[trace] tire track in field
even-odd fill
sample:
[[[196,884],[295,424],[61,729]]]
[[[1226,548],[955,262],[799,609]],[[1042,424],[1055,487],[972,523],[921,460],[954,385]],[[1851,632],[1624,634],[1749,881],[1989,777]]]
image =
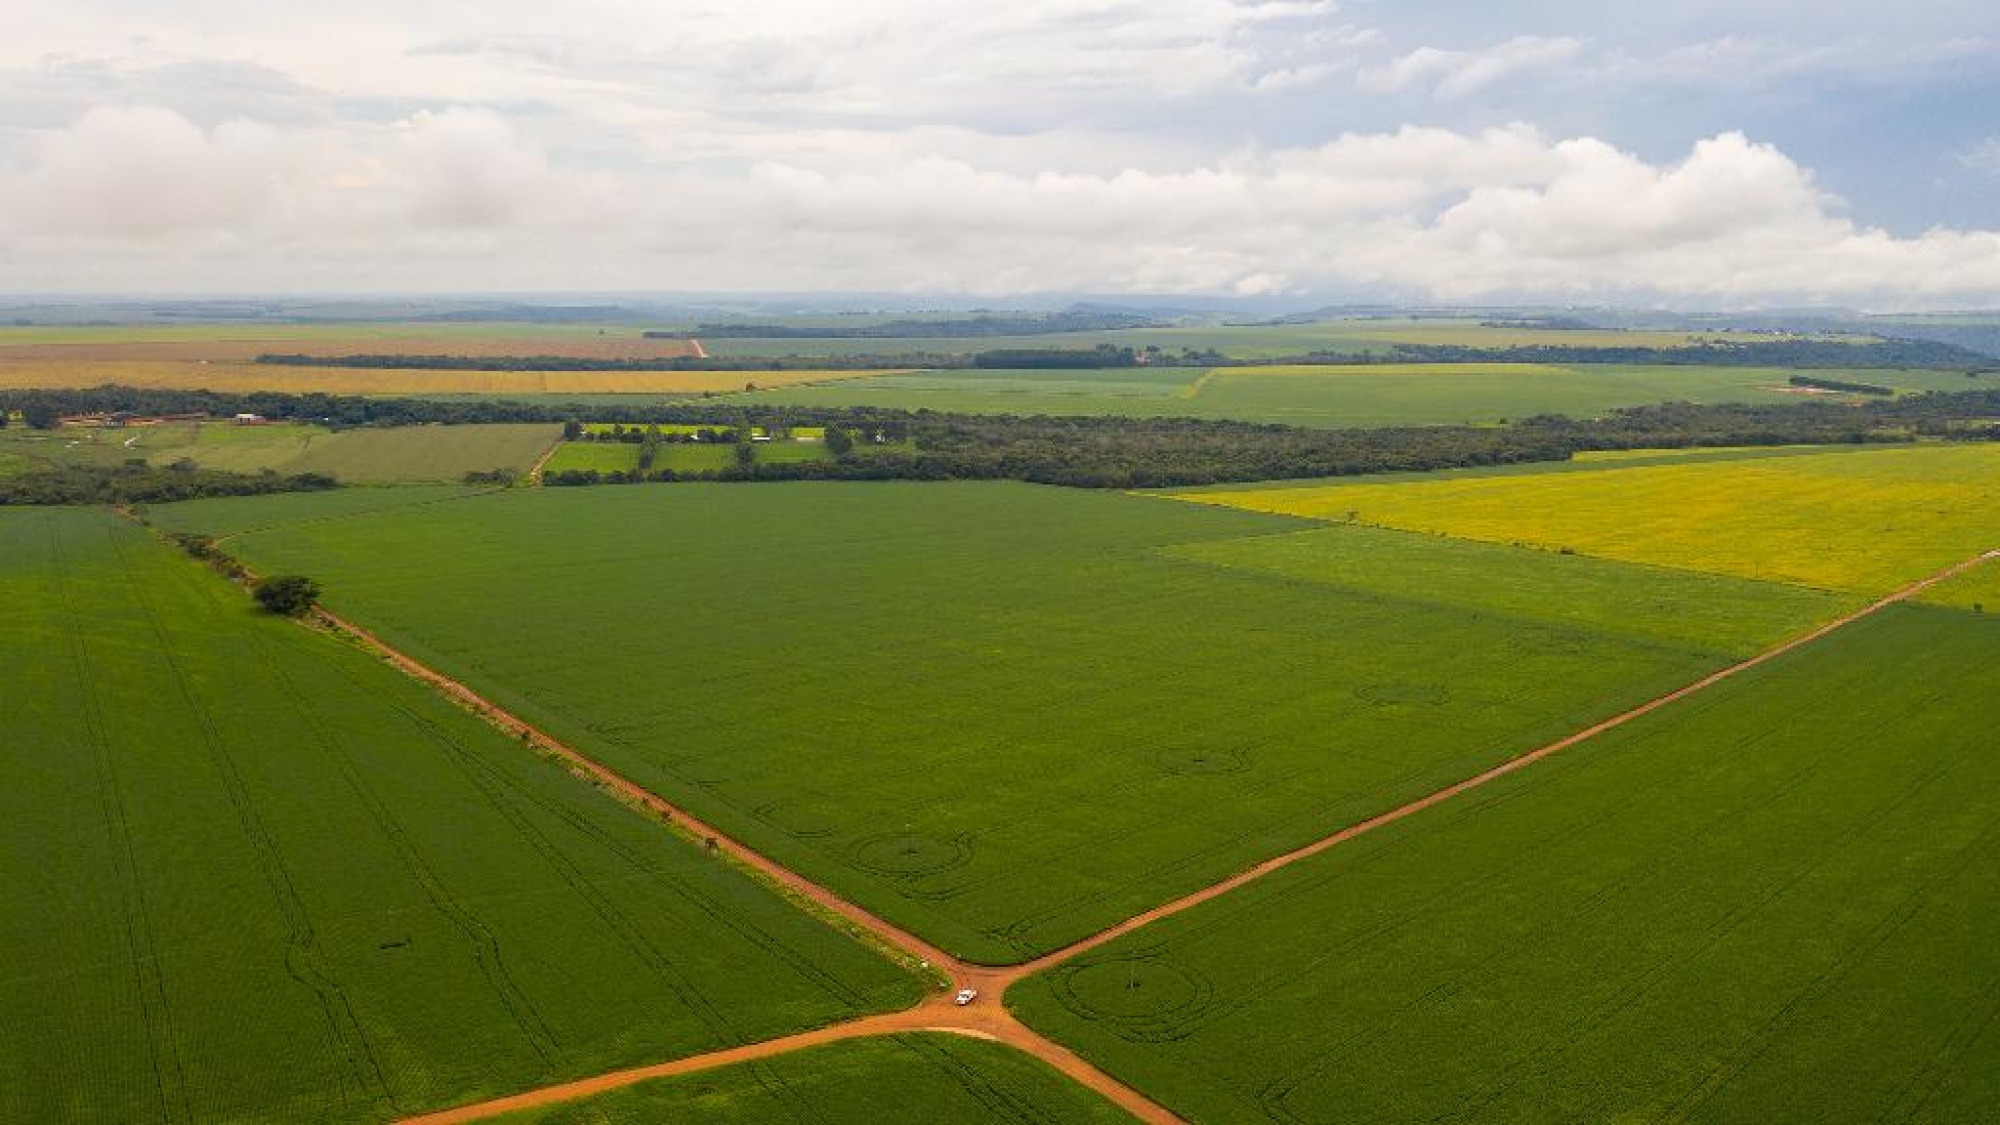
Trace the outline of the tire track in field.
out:
[[[258,632],[251,630],[253,641],[277,681],[325,754],[334,761],[337,769],[432,905],[471,945],[480,971],[523,1036],[545,1065],[562,1059],[562,1045],[526,992],[514,981],[505,964],[498,939],[479,917],[457,900],[422,855],[409,834],[362,775],[345,746],[327,730],[319,714]]]
[[[138,878],[137,861],[115,759],[102,725],[102,705],[90,666],[58,529],[49,529],[51,568],[69,627],[64,631],[74,676],[83,694],[82,725],[91,745],[99,802],[111,848],[115,881],[118,887],[128,952],[140,1001],[140,1013],[148,1042],[148,1054],[163,1121],[172,1124],[192,1120],[184,1068],[172,1030],[171,1011],[165,994],[163,966],[148,913],[143,881]]]
[[[110,537],[113,550],[134,591],[134,597],[173,676],[177,693],[195,723],[239,824],[289,930],[286,972],[316,995],[329,1029],[344,1054],[348,1079],[370,1102],[393,1105],[382,1067],[340,982],[323,963],[312,921],[278,847],[207,708],[199,700],[160,613],[139,582],[133,579],[130,557],[120,536]],[[341,1094],[343,1101],[349,1096],[344,1087]]]
[[[867,1017],[778,1039],[584,1079],[409,1119],[403,1125],[448,1125],[580,1098],[642,1081],[773,1056],[826,1042],[916,1029],[988,1037],[1029,1053],[1148,1123],[1179,1123],[1181,1118],[1059,1044],[1024,1025],[1002,1006],[990,1003],[1015,982],[1368,833],[1413,816],[1742,675],[1902,602],[2000,555],[1996,549],[1954,565],[1792,639],[1623,712],[1405,804],[1359,822],[1027,962],[1001,968],[967,963],[760,853],[490,701],[469,686],[408,656],[367,630],[325,609],[317,610],[318,621],[354,639],[398,668],[533,746],[547,750],[620,797],[665,817],[683,832],[706,839],[742,865],[823,910],[849,921],[896,951],[947,972],[956,984],[975,988],[990,1001],[984,1006],[956,1008],[939,994],[904,1012]]]

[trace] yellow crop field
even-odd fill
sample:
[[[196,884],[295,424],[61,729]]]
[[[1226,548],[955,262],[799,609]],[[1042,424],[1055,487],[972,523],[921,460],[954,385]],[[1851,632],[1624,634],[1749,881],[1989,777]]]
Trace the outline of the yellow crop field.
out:
[[[2000,445],[1928,445],[1744,460],[1609,468],[1593,472],[1445,478],[1378,484],[1341,484],[1176,495],[1177,499],[1332,521],[1344,521],[1759,579],[1853,593],[1881,593],[2000,545]]]
[[[420,370],[297,366],[151,360],[75,361],[42,360],[0,360],[0,389],[88,387],[111,383],[144,388],[277,391],[295,393],[319,392],[365,395],[476,394],[722,393],[812,384],[895,372],[834,370],[730,371],[520,371]]]
[[[1827,447],[1777,446],[1689,446],[1670,448],[1643,448],[1608,450],[1588,450],[1575,453],[1571,459],[1576,462],[1585,463],[1649,460],[1682,457],[1699,457],[1731,454],[1760,453],[1776,450],[1794,450],[1804,448],[1823,448]]]

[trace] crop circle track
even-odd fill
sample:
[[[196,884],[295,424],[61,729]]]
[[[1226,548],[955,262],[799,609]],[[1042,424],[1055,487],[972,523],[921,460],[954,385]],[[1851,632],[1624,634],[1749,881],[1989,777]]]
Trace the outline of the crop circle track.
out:
[[[889,878],[914,879],[954,870],[972,861],[974,849],[971,834],[964,834],[945,841],[920,833],[893,832],[877,834],[860,839],[847,849],[848,862],[858,869]]]
[[[1103,1026],[1129,1041],[1167,1041],[1182,1038],[1214,1001],[1214,989],[1206,977],[1191,969],[1148,953],[1061,966],[1049,980],[1060,1002],[1080,1018]]]

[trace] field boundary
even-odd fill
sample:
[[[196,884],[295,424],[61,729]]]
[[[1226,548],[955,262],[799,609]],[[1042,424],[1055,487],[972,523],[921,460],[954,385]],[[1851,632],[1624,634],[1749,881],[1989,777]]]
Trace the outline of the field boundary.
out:
[[[695,1072],[841,1040],[920,1030],[992,1039],[1032,1055],[1151,1125],[1181,1123],[1180,1117],[1019,1020],[1000,1001],[1011,984],[1368,833],[1401,821],[1772,662],[2000,556],[1997,548],[1955,564],[1757,654],[1714,671],[1686,685],[1392,809],[1346,827],[1034,959],[1010,966],[986,966],[964,961],[746,845],[492,702],[460,681],[391,646],[370,631],[324,609],[316,611],[321,622],[544,753],[550,754],[627,802],[653,812],[796,897],[851,924],[906,957],[947,975],[954,987],[978,989],[979,1001],[959,1007],[945,991],[935,992],[911,1009],[853,1020],[794,1035],[567,1082],[403,1120],[399,1125],[456,1125],[519,1110],[577,1099],[654,1078]]]

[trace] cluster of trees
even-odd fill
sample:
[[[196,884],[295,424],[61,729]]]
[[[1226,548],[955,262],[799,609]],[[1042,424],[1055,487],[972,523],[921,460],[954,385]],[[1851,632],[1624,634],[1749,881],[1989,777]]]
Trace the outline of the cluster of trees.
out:
[[[317,473],[282,475],[276,473],[242,474],[201,468],[185,460],[161,468],[136,460],[117,467],[73,466],[0,477],[0,505],[103,504],[163,503],[196,498],[323,490],[338,487],[334,477]]]
[[[977,368],[998,369],[1097,369],[1133,367],[1139,360],[1133,349],[1100,343],[1091,349],[1021,348],[997,349],[979,352],[972,356],[972,365]]]
[[[1895,391],[1891,388],[1875,384],[1838,380],[1815,376],[1794,375],[1789,377],[1788,383],[1796,387],[1837,392],[1878,396],[1893,396]]]
[[[257,603],[272,613],[295,618],[302,616],[313,607],[321,592],[315,581],[304,575],[281,575],[258,581],[252,590]]]

